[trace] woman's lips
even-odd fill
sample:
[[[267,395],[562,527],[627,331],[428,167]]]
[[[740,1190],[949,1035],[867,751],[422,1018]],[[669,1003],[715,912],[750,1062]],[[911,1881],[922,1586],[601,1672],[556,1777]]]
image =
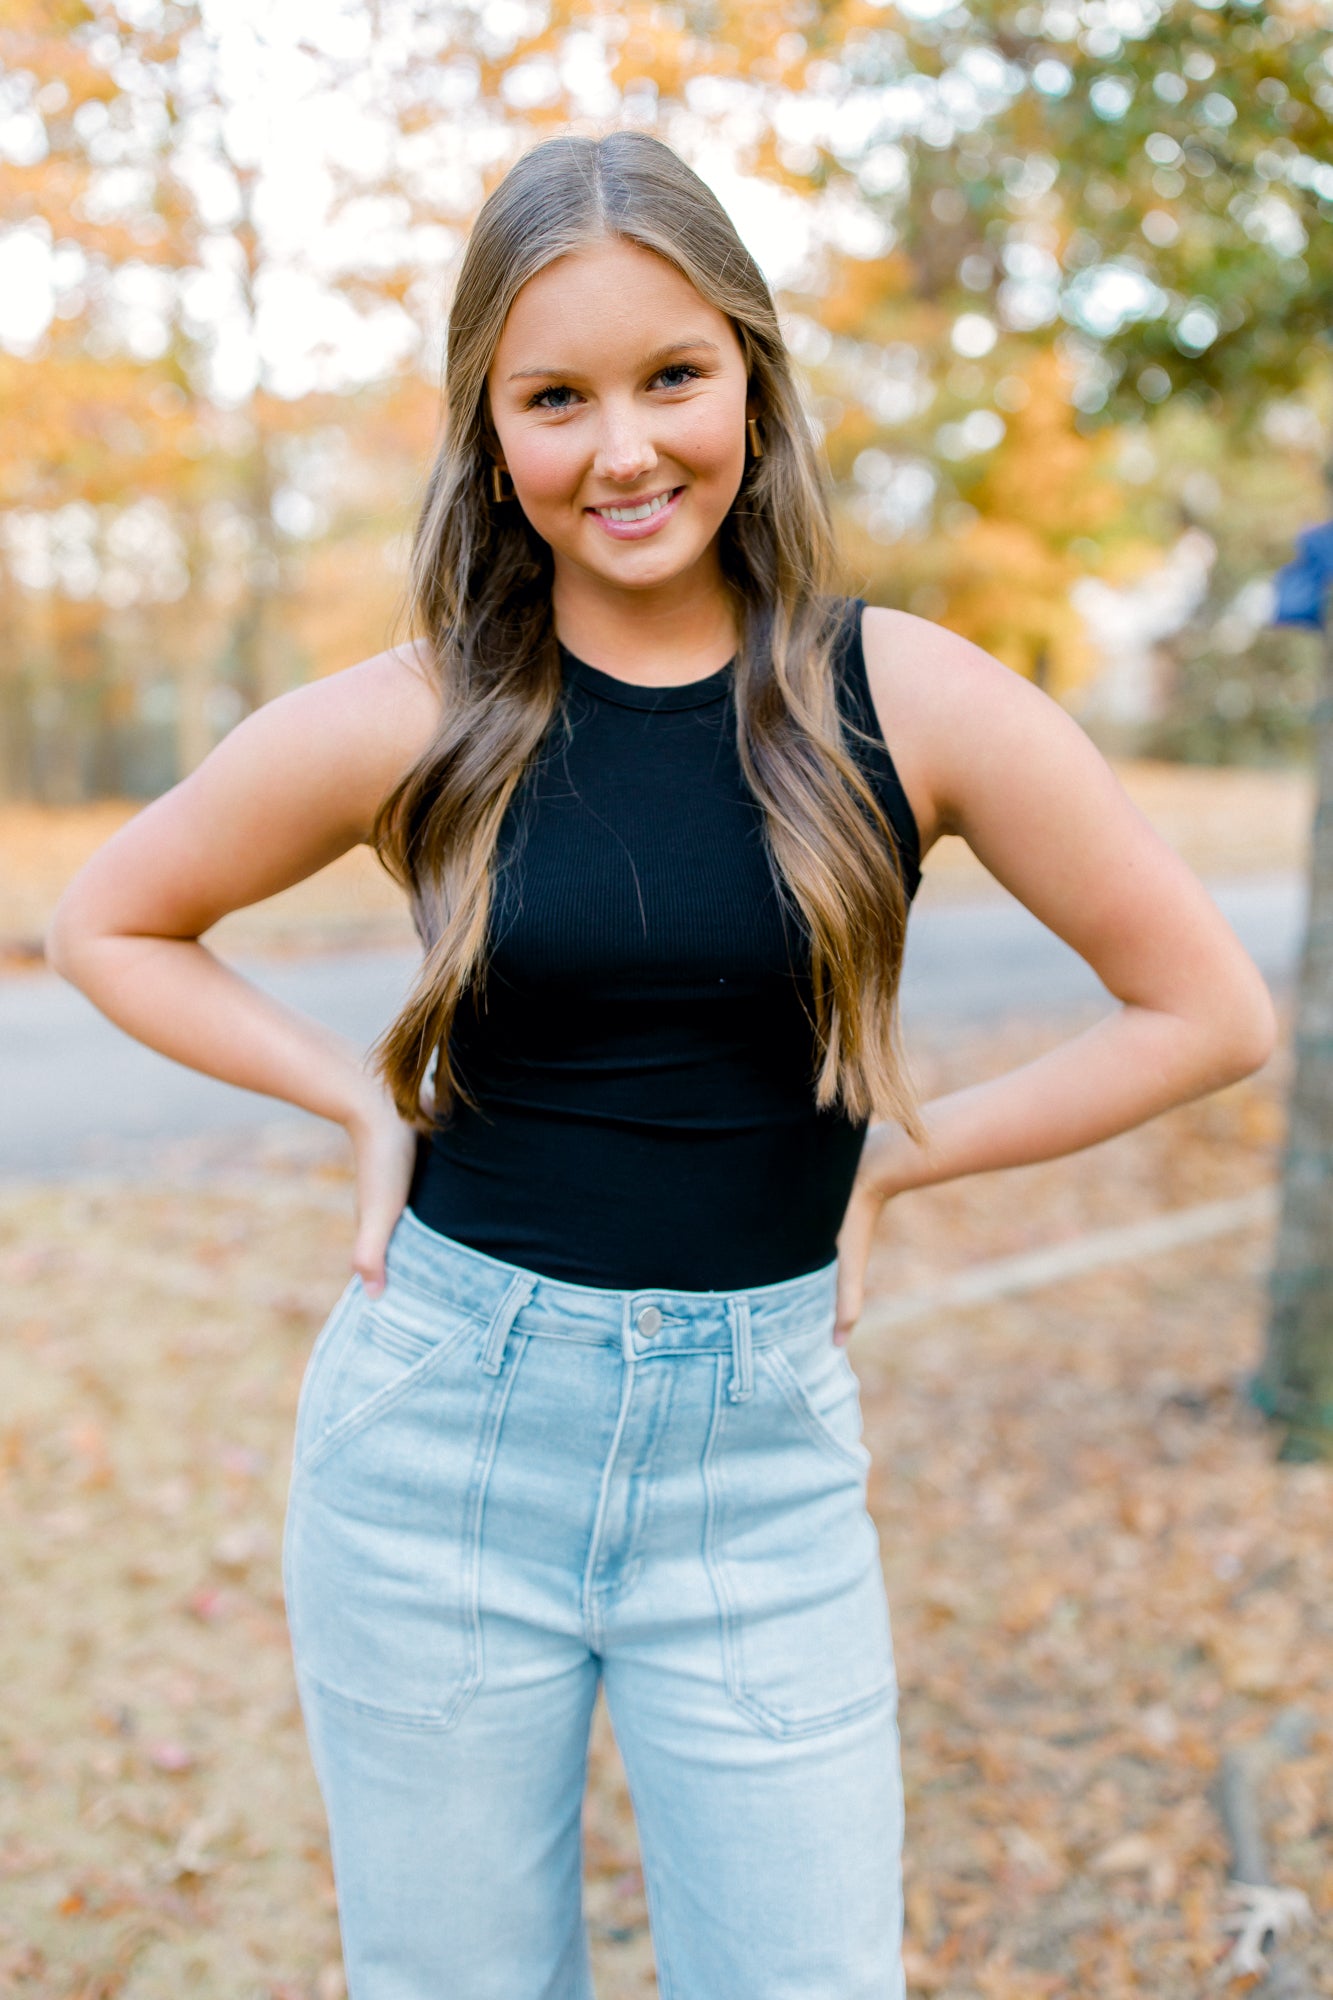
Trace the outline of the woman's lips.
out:
[[[606,508],[591,507],[586,510],[612,538],[624,540],[641,539],[656,532],[674,515],[685,490],[683,486],[668,490],[665,494],[650,495],[639,501],[607,503]],[[637,518],[617,519],[611,517],[611,510],[619,514],[633,514],[642,507],[649,507],[651,511]]]

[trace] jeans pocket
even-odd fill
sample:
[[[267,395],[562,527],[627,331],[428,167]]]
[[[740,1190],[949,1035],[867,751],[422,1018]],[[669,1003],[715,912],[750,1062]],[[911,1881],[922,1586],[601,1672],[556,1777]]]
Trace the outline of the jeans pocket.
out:
[[[481,1321],[455,1305],[412,1290],[391,1277],[385,1291],[373,1300],[367,1297],[359,1279],[352,1280],[313,1349],[299,1403],[293,1477],[307,1473],[412,1391],[419,1377],[434,1373],[457,1350],[474,1343],[483,1329]]]
[[[293,1470],[299,1465],[314,1439],[323,1427],[329,1392],[335,1386],[342,1351],[353,1334],[364,1303],[362,1281],[355,1275],[346,1285],[325,1320],[311,1348],[302,1377],[296,1412],[292,1454]]]
[[[858,1386],[849,1362],[825,1329],[808,1344],[756,1350],[753,1395],[734,1404],[721,1388],[705,1463],[708,1498],[707,1563],[720,1619],[725,1680],[732,1702],[764,1732],[780,1737],[805,1736],[838,1727],[897,1694],[877,1531],[864,1507],[869,1455],[862,1444]]]
[[[284,1583],[295,1667],[303,1695],[359,1710],[388,1723],[437,1728],[453,1726],[479,1682],[481,1653],[477,1585],[482,1509],[509,1377],[493,1377],[480,1367],[481,1320],[446,1302],[416,1294],[392,1278],[378,1301],[364,1300],[315,1375],[288,1505],[284,1537]]]
[[[805,1342],[788,1353],[778,1346],[761,1353],[760,1367],[767,1370],[794,1414],[817,1444],[864,1476],[868,1471],[871,1458],[862,1441],[862,1419],[858,1379],[843,1348],[834,1344],[830,1335],[821,1334],[815,1342]]]

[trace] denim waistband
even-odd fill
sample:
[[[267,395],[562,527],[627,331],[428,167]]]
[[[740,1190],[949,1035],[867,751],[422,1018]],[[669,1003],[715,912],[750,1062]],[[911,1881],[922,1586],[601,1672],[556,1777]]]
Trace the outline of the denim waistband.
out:
[[[495,1326],[522,1313],[522,1331],[648,1354],[733,1347],[738,1323],[745,1323],[748,1345],[765,1346],[801,1337],[819,1318],[833,1314],[836,1291],[836,1263],[775,1284],[729,1292],[696,1291],[651,1287],[628,1291],[591,1287],[548,1278],[468,1247],[423,1224],[410,1210],[403,1211],[391,1240],[387,1260],[389,1283],[437,1299]]]

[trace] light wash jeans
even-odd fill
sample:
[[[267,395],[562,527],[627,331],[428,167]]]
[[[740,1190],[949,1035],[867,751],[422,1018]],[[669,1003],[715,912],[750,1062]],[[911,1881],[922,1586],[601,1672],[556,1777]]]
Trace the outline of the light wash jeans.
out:
[[[353,1279],[318,1337],[301,1390],[283,1572],[301,1703],[329,1821],[350,2000],[588,2000],[592,1990],[582,1909],[580,1823],[590,1719],[601,1680],[635,1808],[662,2000],[902,2000],[900,1859],[902,1804],[893,1656],[876,1536],[863,1502],[866,1472],[857,1383],[844,1351],[832,1344],[834,1269],[736,1294],[598,1290],[544,1279],[451,1242],[406,1212],[391,1239],[387,1290],[373,1302]]]

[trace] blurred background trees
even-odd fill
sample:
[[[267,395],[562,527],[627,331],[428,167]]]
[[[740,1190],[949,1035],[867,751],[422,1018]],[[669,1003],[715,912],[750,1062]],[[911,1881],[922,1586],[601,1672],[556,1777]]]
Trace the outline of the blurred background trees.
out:
[[[583,0],[286,0],[11,0],[0,26],[0,599],[0,787],[53,802],[160,790],[256,701],[384,645],[398,632],[405,539],[436,432],[441,330],[454,255],[485,188],[523,145],[552,128],[635,122],[675,143],[717,187],[774,280],[834,472],[850,586],[957,627],[1066,700],[1109,745],[1195,759],[1280,758],[1302,751],[1317,661],[1309,636],[1267,631],[1268,581],[1299,526],[1319,515],[1333,413],[1333,12],[1325,0],[1267,5],[1140,0],[981,1],[735,0],[606,6]]]

